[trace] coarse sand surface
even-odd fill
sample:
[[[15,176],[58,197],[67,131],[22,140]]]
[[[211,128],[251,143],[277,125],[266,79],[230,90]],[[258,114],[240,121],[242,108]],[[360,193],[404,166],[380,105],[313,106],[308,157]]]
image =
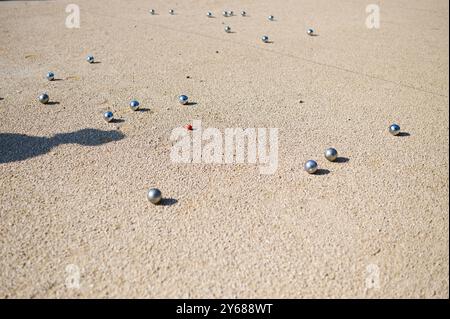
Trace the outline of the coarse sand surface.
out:
[[[67,6],[75,1],[0,1],[0,298],[76,298],[107,297],[182,298],[449,298],[449,5],[447,0],[402,0],[380,1],[380,29],[367,29],[367,0],[206,1],[140,0],[76,0],[80,10],[80,28],[66,28]],[[259,164],[177,163],[171,160],[172,130],[198,120],[206,128],[278,128],[278,167],[274,174],[260,174]],[[145,198],[149,187],[158,187],[165,196],[161,205],[153,205]],[[308,159],[315,159],[322,171],[311,176],[302,169]],[[336,147],[341,159],[330,163],[322,156],[327,147]],[[400,136],[389,135],[389,124],[398,123],[403,131]],[[101,117],[106,109],[114,112],[116,121],[107,124]],[[127,104],[134,98],[141,103],[141,111],[132,112]],[[191,105],[181,106],[177,100],[179,94],[189,95]],[[36,97],[48,91],[50,104],[40,104]],[[46,81],[47,71],[54,71],[57,81]],[[236,16],[224,18],[221,11],[233,10]],[[87,54],[95,55],[96,64],[85,62]],[[316,30],[317,36],[306,35],[309,26]],[[269,35],[270,43],[262,43],[261,35]],[[232,33],[223,32],[225,25],[231,26]],[[241,10],[247,11],[248,17],[239,16]],[[205,17],[208,10],[216,17]]]

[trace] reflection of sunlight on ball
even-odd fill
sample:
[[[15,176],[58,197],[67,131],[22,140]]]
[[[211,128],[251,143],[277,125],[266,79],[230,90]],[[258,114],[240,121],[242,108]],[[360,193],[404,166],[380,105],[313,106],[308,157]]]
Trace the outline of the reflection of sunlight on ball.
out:
[[[42,104],[47,104],[49,101],[49,95],[46,93],[44,93],[40,95],[39,96],[38,98],[39,100]]]
[[[106,111],[105,113],[104,111],[103,117],[106,122],[110,122],[112,121],[114,116],[113,114],[114,113],[110,111]]]
[[[330,161],[332,162],[336,160],[338,155],[337,150],[333,148],[327,148],[325,152],[325,158]]]
[[[139,105],[140,105],[138,101],[134,100],[130,102],[130,106],[131,110],[135,111],[139,109]]]
[[[162,194],[160,190],[156,188],[150,188],[147,193],[147,197],[150,202],[154,204],[158,204],[160,202],[162,198]]]
[[[309,173],[310,174],[315,174],[313,173],[317,172],[318,166],[317,162],[313,160],[310,160],[306,162],[304,166],[305,171]]]
[[[188,96],[184,95],[180,95],[179,98],[179,102],[184,105],[188,103]]]
[[[52,81],[53,81],[55,76],[53,72],[48,72],[46,75],[47,80]]]
[[[395,136],[399,134],[400,132],[400,126],[396,124],[392,124],[389,128],[389,132],[393,135]]]
[[[89,63],[94,63],[94,57],[92,55],[88,55],[86,58],[86,61]]]

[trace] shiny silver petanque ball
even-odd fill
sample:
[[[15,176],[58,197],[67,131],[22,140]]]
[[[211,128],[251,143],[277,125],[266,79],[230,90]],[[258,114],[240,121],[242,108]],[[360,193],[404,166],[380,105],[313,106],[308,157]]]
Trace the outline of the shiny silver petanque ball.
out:
[[[132,100],[129,105],[130,105],[131,110],[135,111],[139,109],[139,105],[140,105],[138,101],[136,100]]]
[[[150,14],[154,15],[155,14],[155,10],[154,9],[150,9],[149,12]]]
[[[39,96],[38,98],[39,100],[42,104],[47,104],[49,101],[49,95],[46,93],[44,93],[40,95]]]
[[[305,163],[304,168],[307,173],[312,174],[316,173],[318,169],[318,165],[316,161],[312,160],[310,160]]]
[[[390,124],[389,131],[390,133],[395,136],[399,134],[400,132],[400,126],[396,124],[392,124],[391,126]]]
[[[214,15],[210,12],[207,12],[207,17],[212,18],[213,16]]]
[[[114,116],[113,113],[114,112],[108,111],[107,111],[103,113],[103,117],[106,122],[110,122],[112,121]]]
[[[227,13],[229,17],[230,15],[230,17],[234,15],[234,12],[233,11],[228,11]]]
[[[179,102],[183,105],[187,104],[188,102],[188,96],[184,95],[180,95],[179,98]]]
[[[156,188],[152,188],[148,190],[147,194],[147,198],[151,203],[156,204],[160,203],[160,202],[162,198],[162,194],[160,190]]]
[[[269,41],[269,37],[265,35],[261,37],[261,40],[265,43],[267,43]]]
[[[224,32],[230,33],[231,32],[231,28],[229,26],[225,26],[224,30],[226,31]]]
[[[227,11],[223,11],[222,14],[224,17],[228,17],[228,12]]]
[[[169,14],[173,15],[174,14],[174,10],[172,8],[170,11],[169,9]]]
[[[244,17],[247,15],[246,11],[241,11],[241,16]]]
[[[270,15],[268,16],[268,20],[273,21],[274,20],[274,16]]]
[[[336,149],[332,148],[327,148],[325,152],[325,158],[330,161],[333,162],[337,159],[338,154]]]
[[[54,80],[55,76],[53,72],[48,72],[46,75],[47,80],[52,81]]]
[[[307,30],[307,34],[311,36],[314,35],[315,32],[314,29],[310,28]]]
[[[94,63],[94,57],[92,55],[88,55],[86,58],[86,61],[89,63]]]

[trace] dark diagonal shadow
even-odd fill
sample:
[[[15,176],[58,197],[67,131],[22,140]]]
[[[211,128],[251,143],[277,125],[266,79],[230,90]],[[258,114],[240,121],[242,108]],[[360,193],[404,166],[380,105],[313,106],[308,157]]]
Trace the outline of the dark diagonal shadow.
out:
[[[178,201],[176,199],[172,198],[164,198],[160,201],[159,205],[164,206],[170,206],[175,205]]]
[[[407,132],[399,132],[401,133],[397,134],[397,137],[407,137],[411,136],[411,134]]]
[[[331,173],[331,171],[327,169],[318,169],[315,174],[316,175],[320,176],[324,175],[327,175]]]
[[[7,133],[0,133],[0,164],[20,161],[48,153],[53,148],[62,144],[79,144],[85,146],[97,146],[114,141],[117,141],[122,139],[126,136],[118,131],[104,131],[96,129],[83,129],[76,132],[57,134],[50,138],[46,137],[31,136],[23,134]]]
[[[346,163],[350,161],[350,159],[346,157],[339,157],[333,162],[338,163]]]

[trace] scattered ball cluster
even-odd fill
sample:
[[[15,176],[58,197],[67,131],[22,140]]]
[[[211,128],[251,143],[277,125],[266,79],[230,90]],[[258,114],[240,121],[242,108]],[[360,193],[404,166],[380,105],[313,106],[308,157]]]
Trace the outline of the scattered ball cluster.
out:
[[[304,168],[307,173],[311,174],[315,174],[318,170],[318,164],[315,160],[310,160],[305,163]],[[324,155],[327,160],[331,162],[335,162],[338,158],[338,153],[336,149],[334,148],[327,148],[325,151]]]
[[[162,199],[162,194],[160,190],[156,188],[152,188],[148,190],[147,195],[148,200],[155,205],[160,203]],[[314,160],[308,160],[304,165],[304,170],[310,174],[314,174],[318,172],[318,163]],[[338,151],[334,148],[327,148],[324,154],[326,159],[331,162],[335,162],[338,158]],[[400,126],[396,124],[389,125],[389,132],[395,136],[400,134]],[[49,104],[49,95],[46,93],[41,93],[38,98],[39,102],[43,104]],[[103,112],[103,119],[107,122],[113,121],[115,115],[110,111]],[[141,104],[136,100],[132,100],[129,104],[130,109],[133,111],[137,111]],[[184,95],[180,95],[178,98],[180,104],[184,105],[188,104],[188,96]],[[53,81],[56,75],[52,72],[48,72],[45,77],[49,81]],[[225,17],[231,17],[235,14],[230,10],[226,10],[221,13]],[[85,60],[91,64],[95,61],[93,55],[88,55]],[[261,37],[262,42],[267,43],[269,42],[269,38],[266,34]],[[315,35],[314,29],[310,28],[307,30],[307,34],[311,36]],[[194,129],[190,123],[184,126],[186,130],[192,131]],[[232,28],[229,25],[224,27],[225,32],[230,33]],[[209,18],[215,17],[212,12],[208,11],[205,15]],[[269,21],[275,21],[274,15],[270,15],[267,17]],[[155,15],[157,13],[153,8],[149,10],[150,15]],[[246,11],[241,11],[240,15],[245,18],[247,15]],[[168,13],[173,16],[176,12],[171,8]]]

